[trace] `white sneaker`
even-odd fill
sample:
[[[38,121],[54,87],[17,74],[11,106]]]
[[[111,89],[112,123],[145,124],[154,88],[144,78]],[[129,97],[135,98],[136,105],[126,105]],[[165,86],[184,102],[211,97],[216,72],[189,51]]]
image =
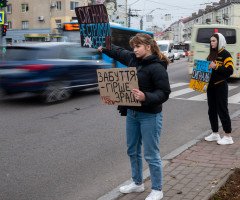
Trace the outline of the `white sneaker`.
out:
[[[211,141],[209,142],[213,141],[217,141],[222,139],[221,138],[219,134],[217,133],[213,133],[208,136],[206,137],[205,138],[206,141]]]
[[[216,142],[220,145],[224,145],[233,144],[234,143],[233,140],[231,136],[224,136],[224,137]]]
[[[161,200],[163,197],[163,192],[161,191],[156,190],[152,190],[150,194],[149,194],[145,200]]]
[[[135,192],[143,192],[144,190],[144,184],[138,185],[136,185],[133,181],[131,184],[120,187],[120,189],[119,189],[121,193],[126,193],[124,194]]]

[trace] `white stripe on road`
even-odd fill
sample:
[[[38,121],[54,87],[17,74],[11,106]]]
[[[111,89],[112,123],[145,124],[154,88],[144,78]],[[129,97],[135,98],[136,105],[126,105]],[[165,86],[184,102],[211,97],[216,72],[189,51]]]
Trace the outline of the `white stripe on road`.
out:
[[[187,88],[180,90],[170,93],[170,98],[177,97],[178,96],[192,92],[194,92],[194,90],[190,88]]]
[[[202,93],[204,94],[197,95],[190,98],[187,98],[187,100],[191,100],[200,101],[204,101],[208,98],[207,97],[206,93]]]
[[[187,100],[203,101],[207,100],[207,96],[206,93],[202,93],[204,94],[197,95],[190,98],[187,98]],[[229,86],[229,91],[233,89],[237,88],[237,86]],[[240,101],[239,99],[238,103]],[[235,94],[234,96],[236,96]]]
[[[174,83],[176,84],[171,84],[170,88],[171,86],[171,89],[182,86],[190,84],[188,83]]]
[[[232,90],[238,87],[239,86],[229,86],[229,90]]]
[[[238,93],[228,98],[228,103],[240,103],[240,93]]]

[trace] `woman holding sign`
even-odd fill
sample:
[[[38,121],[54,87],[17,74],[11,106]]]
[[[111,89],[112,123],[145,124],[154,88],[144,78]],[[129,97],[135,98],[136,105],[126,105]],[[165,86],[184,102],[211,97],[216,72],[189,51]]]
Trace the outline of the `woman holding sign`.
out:
[[[214,33],[210,39],[210,52],[207,59],[212,62],[210,63],[209,67],[213,69],[211,77],[207,91],[207,95],[208,103],[209,111],[208,109],[209,118],[212,130],[212,134],[204,138],[207,141],[217,141],[218,144],[222,145],[233,144],[233,140],[230,134],[232,130],[231,126],[231,122],[228,110],[228,85],[226,79],[230,77],[233,72],[233,60],[230,53],[225,49],[226,43],[225,37],[220,33]],[[223,137],[221,138],[218,133],[218,115],[220,119],[225,133]]]
[[[169,62],[167,58],[161,53],[155,40],[150,35],[139,33],[130,40],[130,45],[133,49],[133,52],[129,51],[117,46],[113,45],[111,50],[100,47],[97,49],[100,51],[129,67],[136,67],[139,87],[139,89],[133,89],[132,92],[136,99],[141,102],[141,107],[127,107],[126,129],[127,141],[127,152],[130,159],[132,174],[132,178],[133,182],[131,184],[120,187],[120,192],[124,193],[139,192],[143,192],[144,190],[141,148],[143,143],[144,151],[144,157],[148,164],[150,171],[152,186],[152,191],[145,200],[153,200],[151,199],[159,200],[163,198],[162,185],[162,166],[160,154],[160,137],[162,126],[162,104],[168,100],[170,92],[170,85],[166,68]]]

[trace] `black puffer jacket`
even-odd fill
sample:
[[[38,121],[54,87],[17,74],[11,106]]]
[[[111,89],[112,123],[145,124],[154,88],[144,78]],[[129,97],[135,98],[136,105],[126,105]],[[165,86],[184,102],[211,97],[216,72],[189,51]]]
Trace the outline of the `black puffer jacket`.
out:
[[[230,53],[226,50],[225,49],[222,49],[218,52],[218,56],[215,62],[217,66],[217,68],[213,70],[212,69],[212,73],[211,78],[209,83],[209,87],[213,87],[217,85],[225,80],[230,77],[233,73],[233,66],[234,68],[233,60]]]
[[[117,46],[113,45],[111,50],[103,49],[103,53],[129,67],[137,67],[137,73],[139,88],[140,91],[144,92],[145,96],[145,100],[140,107],[135,106],[127,107],[130,109],[142,112],[153,113],[157,113],[162,111],[162,104],[167,101],[171,92],[170,87],[168,76],[167,72],[165,68],[166,64],[162,61],[155,55],[152,55],[140,60],[141,59],[137,59],[134,53]]]

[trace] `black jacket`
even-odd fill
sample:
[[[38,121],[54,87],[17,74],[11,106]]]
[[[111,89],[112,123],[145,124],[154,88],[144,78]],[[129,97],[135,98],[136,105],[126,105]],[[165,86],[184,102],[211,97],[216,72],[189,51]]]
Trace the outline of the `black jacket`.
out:
[[[225,49],[221,49],[218,53],[218,58],[217,56],[216,62],[215,60],[217,66],[216,69],[213,69],[212,72],[211,78],[209,83],[209,87],[212,87],[217,84],[222,82],[228,78],[233,74],[233,66],[234,68],[233,60],[230,53]]]
[[[117,46],[113,45],[111,50],[103,49],[103,53],[129,67],[137,67],[137,75],[138,79],[139,89],[141,91],[145,94],[145,100],[140,107],[135,106],[129,106],[130,109],[142,112],[153,113],[157,113],[162,111],[162,104],[167,101],[171,92],[170,87],[168,76],[166,69],[165,70],[166,63],[160,60],[157,55],[152,55],[147,57],[143,59],[137,59],[134,53]]]

